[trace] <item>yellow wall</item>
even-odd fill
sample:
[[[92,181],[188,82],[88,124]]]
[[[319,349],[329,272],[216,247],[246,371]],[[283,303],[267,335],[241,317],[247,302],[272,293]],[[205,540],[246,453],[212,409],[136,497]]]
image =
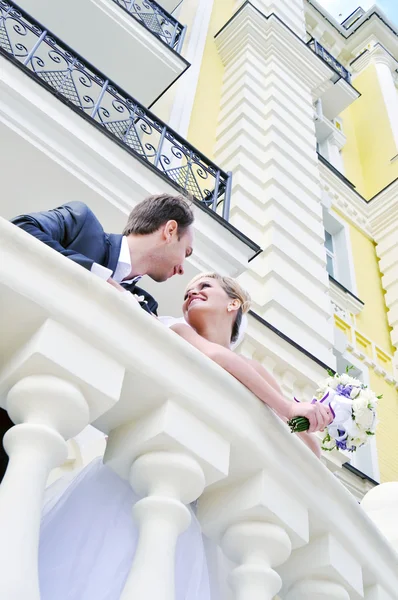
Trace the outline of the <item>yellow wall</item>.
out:
[[[372,63],[359,75],[354,79],[353,85],[363,95],[342,113],[344,132],[347,137],[347,143],[342,152],[346,177],[356,185],[358,191],[368,199],[374,196],[392,181],[398,177],[398,162],[391,163],[391,159],[397,154],[398,150],[395,143],[375,67]]]
[[[347,143],[342,152],[346,176],[366,199],[370,199],[398,177],[398,162],[391,163],[391,159],[398,153],[395,143],[375,67],[371,63],[352,83],[363,94],[342,115]],[[358,295],[365,303],[364,309],[356,319],[356,329],[383,350],[387,355],[393,355],[395,351],[391,344],[390,331],[387,318],[387,312],[379,267],[374,242],[368,239],[354,227],[350,225],[350,232]],[[370,385],[377,394],[383,394],[379,407],[379,424],[376,437],[381,481],[398,481],[398,392],[370,367]]]
[[[387,355],[392,356],[395,350],[391,343],[390,330],[387,318],[385,300],[374,242],[366,237],[355,227],[349,224],[350,236],[358,296],[366,304],[360,314],[356,317],[355,328],[364,338],[373,343]],[[369,371],[371,388],[379,395],[384,394],[379,404],[379,422],[376,439],[381,481],[398,481],[398,391],[370,367]],[[392,370],[392,364],[384,365],[387,372]],[[372,351],[370,347],[368,352],[362,348],[365,354],[372,356]],[[345,216],[340,213],[341,218]]]
[[[216,131],[220,107],[223,70],[223,66],[216,47],[214,36],[218,32],[234,13],[235,0],[215,0],[202,62],[195,101],[192,113],[188,135],[188,140],[197,148],[209,158],[213,160],[216,137]]]
[[[394,481],[398,481],[398,395],[396,390],[381,377],[376,375],[373,370],[370,370],[370,386],[378,395],[383,394],[383,398],[379,401],[378,414],[379,423],[377,428],[376,441],[381,480],[381,482]]]
[[[390,329],[387,318],[384,291],[382,287],[380,271],[378,265],[374,242],[365,237],[360,231],[353,226],[350,226],[350,236],[356,280],[358,295],[361,300],[365,302],[365,306],[359,315],[356,317],[357,329],[381,348],[389,355],[394,354],[394,349],[391,344]]]

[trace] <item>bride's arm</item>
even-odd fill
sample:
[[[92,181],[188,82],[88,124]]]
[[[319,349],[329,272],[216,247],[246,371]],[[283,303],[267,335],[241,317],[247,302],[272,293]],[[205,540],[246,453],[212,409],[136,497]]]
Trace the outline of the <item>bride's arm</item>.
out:
[[[279,385],[276,380],[261,364],[254,360],[248,359],[242,356],[242,358],[246,363],[251,365],[264,379],[282,395],[283,393]],[[320,444],[318,439],[315,435],[306,432],[298,433],[297,434],[302,440],[315,454],[319,459],[321,456],[321,451]],[[283,419],[281,420],[286,420],[282,415],[278,415]]]
[[[308,417],[310,424],[309,432],[321,430],[330,422],[330,418],[324,406],[318,403],[313,405],[306,403],[299,404],[288,401],[250,364],[245,360],[228,349],[208,341],[200,336],[189,326],[182,324],[175,324],[170,328],[218,364],[236,378],[261,400],[283,417],[288,420],[296,416]]]

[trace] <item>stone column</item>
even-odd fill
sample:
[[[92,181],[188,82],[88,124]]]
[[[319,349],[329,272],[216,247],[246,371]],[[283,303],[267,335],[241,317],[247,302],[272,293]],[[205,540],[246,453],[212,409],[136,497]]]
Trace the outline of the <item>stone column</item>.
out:
[[[330,76],[324,65],[304,43],[300,41],[286,25],[274,16],[267,18],[247,4],[224,28],[216,38],[225,69],[216,150],[216,162],[233,171],[232,223],[256,241],[264,250],[241,279],[252,295],[255,312],[321,360],[333,367],[335,360],[332,353],[333,333],[326,266],[320,184],[317,155],[312,92],[321,88]]]
[[[384,101],[396,147],[398,154],[398,112],[397,91],[393,75],[397,71],[398,63],[379,43],[371,53],[371,59],[375,66],[380,88]]]
[[[253,5],[267,16],[274,14],[278,16],[295,34],[304,39],[306,35],[305,19],[304,12],[303,0],[251,0]],[[243,0],[238,0],[238,6],[243,4]]]

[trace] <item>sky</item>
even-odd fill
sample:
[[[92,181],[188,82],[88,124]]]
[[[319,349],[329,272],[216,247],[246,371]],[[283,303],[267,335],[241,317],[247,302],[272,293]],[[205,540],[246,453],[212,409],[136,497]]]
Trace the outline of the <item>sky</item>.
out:
[[[340,22],[349,15],[357,8],[361,6],[364,10],[368,10],[371,6],[376,5],[383,10],[389,19],[398,27],[398,0],[318,0],[318,2],[336,18]]]

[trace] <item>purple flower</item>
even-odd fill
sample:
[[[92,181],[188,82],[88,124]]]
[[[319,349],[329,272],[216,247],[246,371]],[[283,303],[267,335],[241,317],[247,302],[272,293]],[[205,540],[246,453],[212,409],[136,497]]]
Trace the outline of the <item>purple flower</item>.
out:
[[[344,440],[336,440],[336,446],[341,450],[347,450],[347,441],[346,439]]]
[[[353,388],[353,386],[349,385],[338,384],[336,391],[337,394],[345,397],[350,398],[351,392]]]

